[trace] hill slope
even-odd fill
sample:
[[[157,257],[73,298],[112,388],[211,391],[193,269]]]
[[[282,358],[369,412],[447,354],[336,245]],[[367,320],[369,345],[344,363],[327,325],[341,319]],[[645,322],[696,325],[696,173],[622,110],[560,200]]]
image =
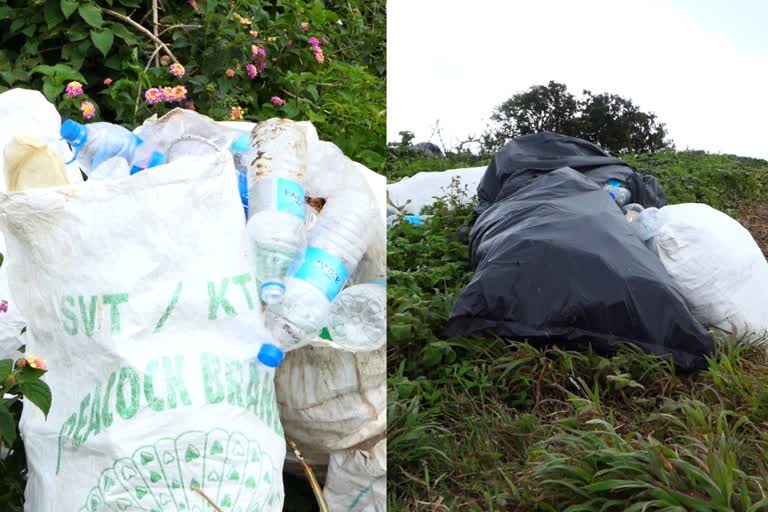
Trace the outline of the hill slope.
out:
[[[740,510],[768,510],[768,358],[763,347],[723,345],[707,371],[693,376],[681,376],[666,362],[628,350],[609,358],[554,349],[540,350],[514,341],[482,337],[443,339],[440,335],[457,292],[469,281],[468,250],[454,235],[470,212],[448,197],[434,208],[436,215],[423,227],[400,225],[389,231],[388,349],[389,353],[389,510],[572,510]],[[691,152],[665,152],[625,158],[641,172],[658,175],[672,203],[695,201],[707,203],[742,220],[761,241],[764,252],[768,252],[768,161]],[[426,160],[391,161],[388,176],[395,179],[421,171],[482,165],[477,162]]]

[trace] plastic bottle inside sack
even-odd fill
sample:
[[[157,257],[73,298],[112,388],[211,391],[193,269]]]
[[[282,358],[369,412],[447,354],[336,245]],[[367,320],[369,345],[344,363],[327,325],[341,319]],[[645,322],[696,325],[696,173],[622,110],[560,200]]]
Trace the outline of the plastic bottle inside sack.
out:
[[[328,332],[332,341],[343,349],[356,352],[369,351],[379,348],[384,343],[386,332],[386,309],[387,305],[386,284],[385,280],[376,280],[367,283],[354,285],[346,288],[332,301],[326,324]]]
[[[285,292],[284,278],[289,268],[298,255],[302,254],[306,244],[304,177],[306,170],[307,147],[304,132],[296,123],[283,119],[271,119],[257,125],[252,132],[249,151],[246,158],[248,191],[249,217],[247,224],[256,276],[260,283],[259,292],[261,300],[267,304],[274,304],[281,301]]]
[[[612,178],[608,180],[607,184],[603,188],[614,200],[621,208],[631,200],[631,193],[628,189],[624,187],[622,182]]]
[[[637,203],[631,203],[622,207],[622,211],[625,215],[625,217],[628,222],[632,222],[636,218],[638,214],[644,210],[643,206]]]
[[[93,171],[110,158],[121,157],[129,164],[130,174],[134,174],[144,169],[165,163],[165,157],[162,153],[155,151],[139,137],[121,126],[105,122],[100,122],[84,125],[72,120],[65,120],[61,125],[60,134],[74,149],[74,159],[90,179],[99,179],[103,177]]]
[[[243,134],[235,139],[231,145],[230,150],[232,154],[238,179],[238,188],[240,195],[246,218],[248,218],[248,203],[247,166],[247,158],[250,148],[250,138],[249,134]]]
[[[642,241],[647,245],[652,242],[660,227],[660,212],[658,208],[652,207],[639,212],[629,224],[633,231],[638,237]]]
[[[320,214],[317,224],[309,234],[308,246],[302,259],[297,261],[286,280],[286,293],[281,302],[268,307],[266,311],[266,325],[283,351],[292,350],[306,344],[319,335],[326,322],[331,303],[341,291],[349,276],[355,271],[367,248],[371,234],[370,225],[376,214],[375,208],[369,197],[350,191],[341,193],[329,199]]]

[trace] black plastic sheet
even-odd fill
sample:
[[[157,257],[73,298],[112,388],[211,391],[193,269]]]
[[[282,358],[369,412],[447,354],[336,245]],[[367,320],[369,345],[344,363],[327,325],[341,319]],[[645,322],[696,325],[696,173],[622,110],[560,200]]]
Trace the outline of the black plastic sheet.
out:
[[[541,134],[552,153],[538,158],[530,151],[524,164],[515,168],[498,166],[510,156],[501,155],[508,147],[502,149],[478,187],[481,213],[469,234],[474,277],[455,302],[447,327],[449,337],[491,330],[500,336],[532,342],[552,343],[571,348],[589,343],[598,352],[608,352],[621,342],[630,342],[649,353],[672,358],[679,369],[692,370],[706,368],[706,358],[714,349],[714,340],[690,312],[681,293],[656,256],[633,234],[620,209],[601,187],[603,177],[594,181],[595,173],[610,171],[606,178],[614,177],[642,190],[640,203],[646,206],[661,206],[666,200],[658,183],[634,173],[627,164],[606,155],[579,154],[569,158],[564,152],[603,152],[587,142],[554,134]],[[577,167],[549,168],[569,160]]]

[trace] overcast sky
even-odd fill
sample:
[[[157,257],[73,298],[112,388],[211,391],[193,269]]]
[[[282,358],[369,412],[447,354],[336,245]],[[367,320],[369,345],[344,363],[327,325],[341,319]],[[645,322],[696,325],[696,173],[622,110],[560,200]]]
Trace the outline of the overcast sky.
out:
[[[438,119],[446,146],[482,132],[494,107],[515,93],[552,80],[566,84],[573,94],[589,88],[593,93],[610,92],[632,99],[642,110],[655,112],[667,128],[678,149],[692,148],[768,159],[768,0],[646,0],[642,1],[564,0],[531,1],[513,0],[388,0],[388,21],[388,141],[399,140],[398,131],[413,130],[417,142],[429,139]]]

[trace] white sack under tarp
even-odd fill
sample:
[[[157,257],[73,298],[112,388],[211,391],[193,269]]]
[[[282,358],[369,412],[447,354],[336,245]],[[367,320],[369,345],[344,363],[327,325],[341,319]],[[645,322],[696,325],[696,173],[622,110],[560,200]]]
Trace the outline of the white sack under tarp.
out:
[[[331,512],[382,512],[386,510],[386,439],[382,439],[371,447],[364,446],[331,453],[325,485],[323,491]]]
[[[690,203],[666,206],[660,209],[658,215],[658,230],[652,242],[664,266],[677,283],[696,318],[705,326],[714,328],[738,339],[754,339],[768,341],[768,262],[748,230],[729,216],[704,204]]]
[[[461,190],[467,192],[465,204],[471,201],[476,197],[477,187],[484,174],[487,166],[479,167],[448,170],[440,172],[421,172],[388,185],[387,190],[390,203],[404,212],[409,214],[418,215],[424,207],[432,205],[436,199],[448,195],[451,189],[454,179],[457,179]]]
[[[227,152],[186,159],[125,178],[0,195],[0,224],[8,243],[10,285],[28,321],[27,351],[48,360],[49,371],[44,378],[53,390],[53,403],[47,421],[35,407],[25,407],[20,426],[29,466],[25,512],[110,512],[118,510],[199,511],[212,510],[194,489],[198,487],[224,510],[282,511],[283,502],[282,470],[286,447],[275,401],[274,371],[255,360],[266,333],[255,280],[247,254],[248,244],[232,158]]]

